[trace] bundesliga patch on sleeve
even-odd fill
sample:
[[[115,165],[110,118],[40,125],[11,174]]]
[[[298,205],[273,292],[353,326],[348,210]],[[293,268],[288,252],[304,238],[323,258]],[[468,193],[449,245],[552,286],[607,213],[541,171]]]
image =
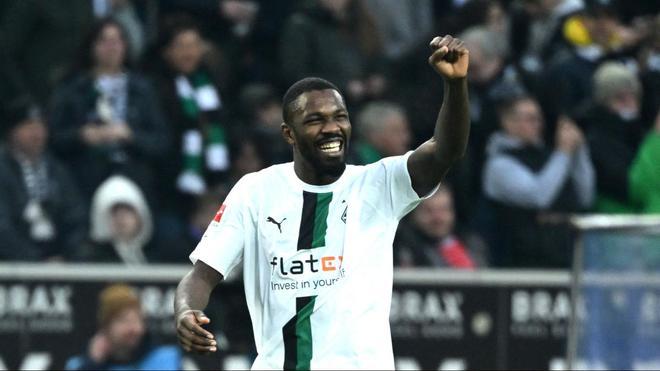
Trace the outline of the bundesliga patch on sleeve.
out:
[[[213,220],[215,222],[220,222],[221,219],[224,213],[226,206],[225,204],[222,204],[216,214]]]

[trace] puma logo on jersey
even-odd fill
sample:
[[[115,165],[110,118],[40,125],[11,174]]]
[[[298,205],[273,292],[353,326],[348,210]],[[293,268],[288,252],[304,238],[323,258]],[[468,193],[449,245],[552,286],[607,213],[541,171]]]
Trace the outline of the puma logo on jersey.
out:
[[[282,221],[278,222],[276,220],[269,216],[266,221],[275,224],[278,228],[279,232],[282,233],[281,225],[286,219],[287,218],[283,218]]]

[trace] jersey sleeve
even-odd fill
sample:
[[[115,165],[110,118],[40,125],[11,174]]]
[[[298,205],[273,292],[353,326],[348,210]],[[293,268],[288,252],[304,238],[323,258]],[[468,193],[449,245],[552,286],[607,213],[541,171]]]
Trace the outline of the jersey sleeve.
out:
[[[237,182],[228,195],[211,222],[197,246],[189,257],[193,264],[200,260],[219,272],[226,279],[231,272],[242,260],[246,239],[251,231],[249,205],[250,188],[247,175]]]
[[[410,151],[404,155],[385,158],[378,162],[380,168],[379,175],[385,186],[381,190],[384,201],[383,206],[386,207],[386,212],[393,218],[400,219],[416,207],[422,200],[431,196],[437,190],[436,186],[428,195],[419,196],[412,187],[412,183],[407,164],[408,159],[412,152]]]

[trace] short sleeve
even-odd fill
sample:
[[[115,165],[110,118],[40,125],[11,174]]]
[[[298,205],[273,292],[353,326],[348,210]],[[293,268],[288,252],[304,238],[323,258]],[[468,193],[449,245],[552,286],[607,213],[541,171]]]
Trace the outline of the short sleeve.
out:
[[[389,157],[382,160],[376,163],[381,167],[382,174],[378,174],[384,177],[385,185],[384,189],[385,205],[387,205],[391,216],[397,219],[401,219],[418,205],[422,200],[431,196],[437,189],[437,187],[427,194],[420,197],[413,188],[411,178],[408,169],[407,163],[409,156],[413,153],[409,150],[405,155]]]
[[[250,233],[249,200],[250,191],[247,179],[249,175],[244,177],[234,186],[214,217],[197,246],[189,258],[194,265],[199,259],[221,274],[226,279],[236,265],[241,262],[245,245],[246,237]]]

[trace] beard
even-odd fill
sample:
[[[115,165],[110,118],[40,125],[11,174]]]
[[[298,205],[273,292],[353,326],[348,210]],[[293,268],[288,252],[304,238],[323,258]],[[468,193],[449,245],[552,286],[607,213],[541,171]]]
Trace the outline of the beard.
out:
[[[298,150],[302,158],[312,165],[318,175],[322,176],[339,177],[344,171],[346,167],[346,155],[348,148],[348,143],[344,138],[343,140],[342,156],[336,158],[324,159],[319,149],[318,150],[314,144],[299,145]],[[299,140],[298,143],[302,143]]]

